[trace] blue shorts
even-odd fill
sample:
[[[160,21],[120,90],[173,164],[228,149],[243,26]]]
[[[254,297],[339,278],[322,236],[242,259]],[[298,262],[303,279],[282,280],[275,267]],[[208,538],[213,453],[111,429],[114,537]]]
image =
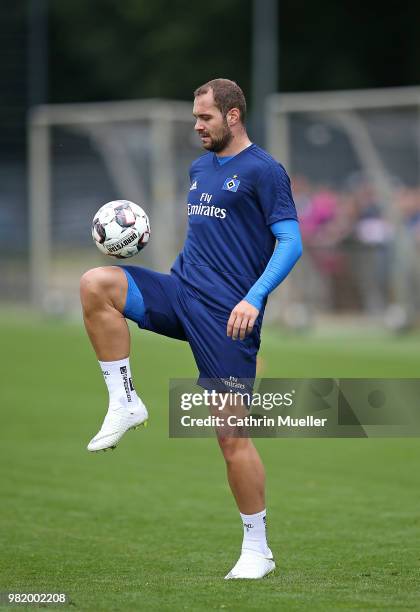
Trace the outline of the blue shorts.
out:
[[[260,330],[262,317],[258,317],[251,334],[243,340],[234,340],[226,335],[227,322],[231,311],[218,308],[211,309],[201,301],[195,291],[187,286],[174,274],[163,274],[145,268],[133,266],[122,267],[130,284],[124,316],[136,322],[140,328],[173,338],[189,342],[199,371],[199,384],[206,388],[221,390],[241,391],[243,383],[246,392],[251,391],[256,372],[256,359],[260,344]],[[137,299],[141,308],[135,308]]]

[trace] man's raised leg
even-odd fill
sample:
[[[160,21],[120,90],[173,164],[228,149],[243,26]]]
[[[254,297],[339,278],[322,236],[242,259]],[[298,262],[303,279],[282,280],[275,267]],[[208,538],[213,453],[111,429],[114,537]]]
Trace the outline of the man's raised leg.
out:
[[[128,292],[127,276],[120,267],[103,267],[90,270],[81,277],[80,293],[86,330],[98,358],[109,394],[109,405],[107,414],[100,430],[87,446],[89,451],[105,450],[115,447],[126,431],[146,422],[148,416],[146,408],[136,393],[132,381],[129,359],[130,345],[130,336],[128,326],[123,314]]]
[[[99,360],[106,361],[114,361],[127,358],[130,351],[130,337],[127,323],[122,313],[126,302],[128,284],[125,273],[119,267],[102,267],[89,270],[82,277],[80,283],[80,294],[85,326],[91,342]]]

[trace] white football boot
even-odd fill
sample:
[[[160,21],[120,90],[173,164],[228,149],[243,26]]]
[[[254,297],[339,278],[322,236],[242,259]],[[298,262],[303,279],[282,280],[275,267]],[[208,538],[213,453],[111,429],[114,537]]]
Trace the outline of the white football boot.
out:
[[[110,405],[100,430],[89,443],[87,447],[87,451],[94,452],[115,448],[122,437],[128,430],[135,429],[141,425],[146,426],[148,417],[148,413],[146,408],[141,399],[136,396],[136,401],[128,403],[122,399],[119,403],[114,403]]]
[[[229,573],[225,576],[225,580],[234,579],[260,579],[273,572],[276,566],[271,552],[269,549],[267,555],[253,551],[244,549],[242,552],[238,561]]]

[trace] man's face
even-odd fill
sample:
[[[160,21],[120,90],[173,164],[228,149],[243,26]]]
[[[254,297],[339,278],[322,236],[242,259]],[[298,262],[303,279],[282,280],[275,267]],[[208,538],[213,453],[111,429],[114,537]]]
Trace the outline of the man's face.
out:
[[[212,90],[210,89],[207,93],[197,96],[194,101],[193,114],[196,119],[195,129],[199,136],[203,147],[209,151],[213,151],[217,153],[223,151],[233,138],[232,133],[225,118],[215,104]]]

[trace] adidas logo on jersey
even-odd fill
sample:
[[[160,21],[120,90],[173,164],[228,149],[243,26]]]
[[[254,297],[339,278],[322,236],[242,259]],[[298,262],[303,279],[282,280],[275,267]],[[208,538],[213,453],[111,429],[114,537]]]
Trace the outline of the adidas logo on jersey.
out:
[[[197,180],[194,180],[190,187],[190,191],[196,190],[198,187]]]

